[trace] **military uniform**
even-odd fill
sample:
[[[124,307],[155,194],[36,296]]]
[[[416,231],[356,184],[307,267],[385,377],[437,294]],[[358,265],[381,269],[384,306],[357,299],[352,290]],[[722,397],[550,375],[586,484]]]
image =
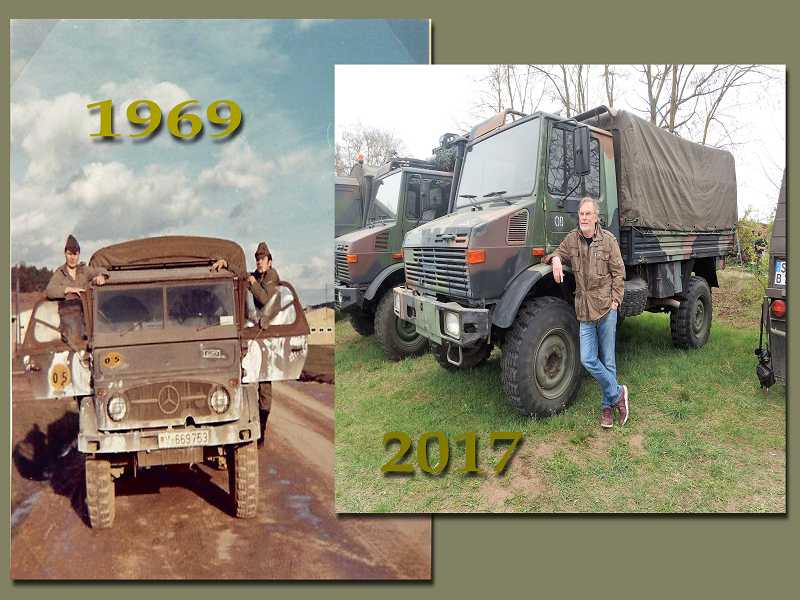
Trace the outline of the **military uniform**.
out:
[[[255,283],[250,283],[249,289],[253,296],[254,302],[256,309],[260,311],[264,309],[276,294],[278,290],[278,285],[280,278],[277,270],[273,268],[269,268],[266,272],[262,273],[255,271],[250,274],[256,279]]]
[[[252,294],[256,310],[261,316],[265,316],[269,319],[276,314],[279,308],[279,302],[278,285],[280,280],[278,272],[271,266],[264,272],[255,271],[250,274],[256,281],[249,284],[249,289]],[[262,446],[265,441],[265,433],[272,400],[272,382],[259,382],[259,411],[261,434],[258,445]],[[271,254],[266,242],[259,242],[255,255],[257,260],[268,256],[271,263]]]
[[[108,272],[104,269],[89,267],[84,263],[78,263],[75,268],[75,278],[71,276],[66,262],[55,270],[46,288],[45,292],[48,299],[59,301],[60,329],[62,340],[74,350],[82,349],[86,346],[85,321],[83,310],[83,304],[80,294],[65,292],[68,287],[85,289],[89,287],[93,279],[99,275],[109,277]],[[69,234],[65,246],[65,252],[69,252],[77,255],[81,251],[77,240]]]
[[[76,267],[76,273],[75,278],[71,278],[66,262],[55,270],[46,288],[45,292],[48,299],[53,300],[63,300],[77,297],[77,294],[66,294],[65,289],[68,287],[81,288],[86,289],[97,275],[110,276],[106,270],[87,266],[85,263],[79,263]]]

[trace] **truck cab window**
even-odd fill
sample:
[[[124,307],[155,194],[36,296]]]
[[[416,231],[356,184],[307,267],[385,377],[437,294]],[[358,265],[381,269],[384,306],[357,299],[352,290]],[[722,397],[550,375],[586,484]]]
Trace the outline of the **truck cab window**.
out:
[[[583,184],[576,187],[580,179],[574,173],[573,130],[560,127],[553,127],[550,138],[549,147],[548,172],[548,191],[555,196],[562,197],[575,188],[568,199],[578,199],[584,196],[599,198],[600,194],[599,159],[600,153],[598,139],[592,138],[590,142],[590,173],[584,179]]]
[[[410,178],[406,194],[406,214],[409,219],[427,222],[443,216],[447,213],[451,184],[451,180],[434,177]]]

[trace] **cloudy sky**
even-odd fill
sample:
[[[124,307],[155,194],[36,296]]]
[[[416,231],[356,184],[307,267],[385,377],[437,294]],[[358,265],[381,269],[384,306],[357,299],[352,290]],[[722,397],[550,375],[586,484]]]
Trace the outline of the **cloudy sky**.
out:
[[[257,242],[266,239],[281,275],[303,290],[319,289],[332,284],[333,195],[333,65],[338,62],[423,63],[428,61],[428,21],[201,20],[183,21],[15,21],[11,24],[12,63],[11,112],[12,131],[11,196],[12,262],[54,267],[63,261],[64,239],[71,232],[80,240],[84,261],[101,246],[134,238],[172,234],[204,235],[234,239],[244,246],[250,264]],[[114,100],[116,133],[132,133],[124,117],[129,101],[140,98],[156,100],[165,115],[179,101],[199,99],[202,113],[212,100],[234,98],[245,115],[240,134],[221,142],[205,136],[189,144],[174,139],[165,128],[145,142],[122,137],[110,143],[88,137],[99,128],[98,114],[87,111],[88,102]]]
[[[461,133],[490,114],[480,107],[488,66],[464,65],[400,66],[361,66],[345,65],[336,67],[336,135],[339,140],[343,131],[360,125],[380,127],[391,131],[404,141],[406,151],[410,156],[428,157],[443,132]],[[729,95],[721,111],[735,143],[726,145],[736,159],[739,215],[750,209],[758,217],[766,219],[771,215],[777,202],[779,185],[786,160],[786,83],[784,67],[774,67],[774,79],[767,84],[742,88]],[[643,106],[639,96],[641,87],[632,71],[622,66],[615,90],[617,108],[632,110]],[[539,110],[558,113],[559,105],[545,94],[540,101]],[[603,89],[592,89],[593,105],[606,103]],[[722,141],[729,141],[717,131],[715,136]],[[600,75],[603,67],[594,67],[595,74]]]

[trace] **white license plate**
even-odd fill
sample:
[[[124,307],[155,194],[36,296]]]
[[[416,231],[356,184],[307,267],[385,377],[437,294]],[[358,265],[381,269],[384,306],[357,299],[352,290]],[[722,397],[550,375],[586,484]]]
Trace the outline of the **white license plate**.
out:
[[[158,433],[158,444],[159,448],[171,448],[184,447],[203,446],[208,444],[210,440],[209,431],[201,429],[192,430]]]
[[[785,260],[776,260],[775,265],[775,270],[774,285],[778,285],[785,286],[787,279],[787,269]]]

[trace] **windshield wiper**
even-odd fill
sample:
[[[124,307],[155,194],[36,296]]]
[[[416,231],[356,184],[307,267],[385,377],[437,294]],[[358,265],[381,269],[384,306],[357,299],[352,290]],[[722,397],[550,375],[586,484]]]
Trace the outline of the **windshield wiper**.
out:
[[[465,198],[469,200],[471,205],[475,208],[482,210],[482,208],[478,207],[475,202],[476,195],[466,194],[459,194],[460,199],[461,198]]]
[[[394,217],[378,217],[368,221],[367,225],[371,227],[377,225],[381,225],[387,222],[391,221],[395,221],[397,219]]]
[[[486,194],[481,197],[486,198],[491,198],[498,197],[502,196],[508,192],[505,190],[501,190],[499,191],[491,192]],[[508,204],[512,204],[511,200],[504,198],[500,198],[503,200]]]
[[[121,337],[132,331],[141,325],[149,319],[144,318],[136,322],[131,326],[119,334],[120,338]]]

